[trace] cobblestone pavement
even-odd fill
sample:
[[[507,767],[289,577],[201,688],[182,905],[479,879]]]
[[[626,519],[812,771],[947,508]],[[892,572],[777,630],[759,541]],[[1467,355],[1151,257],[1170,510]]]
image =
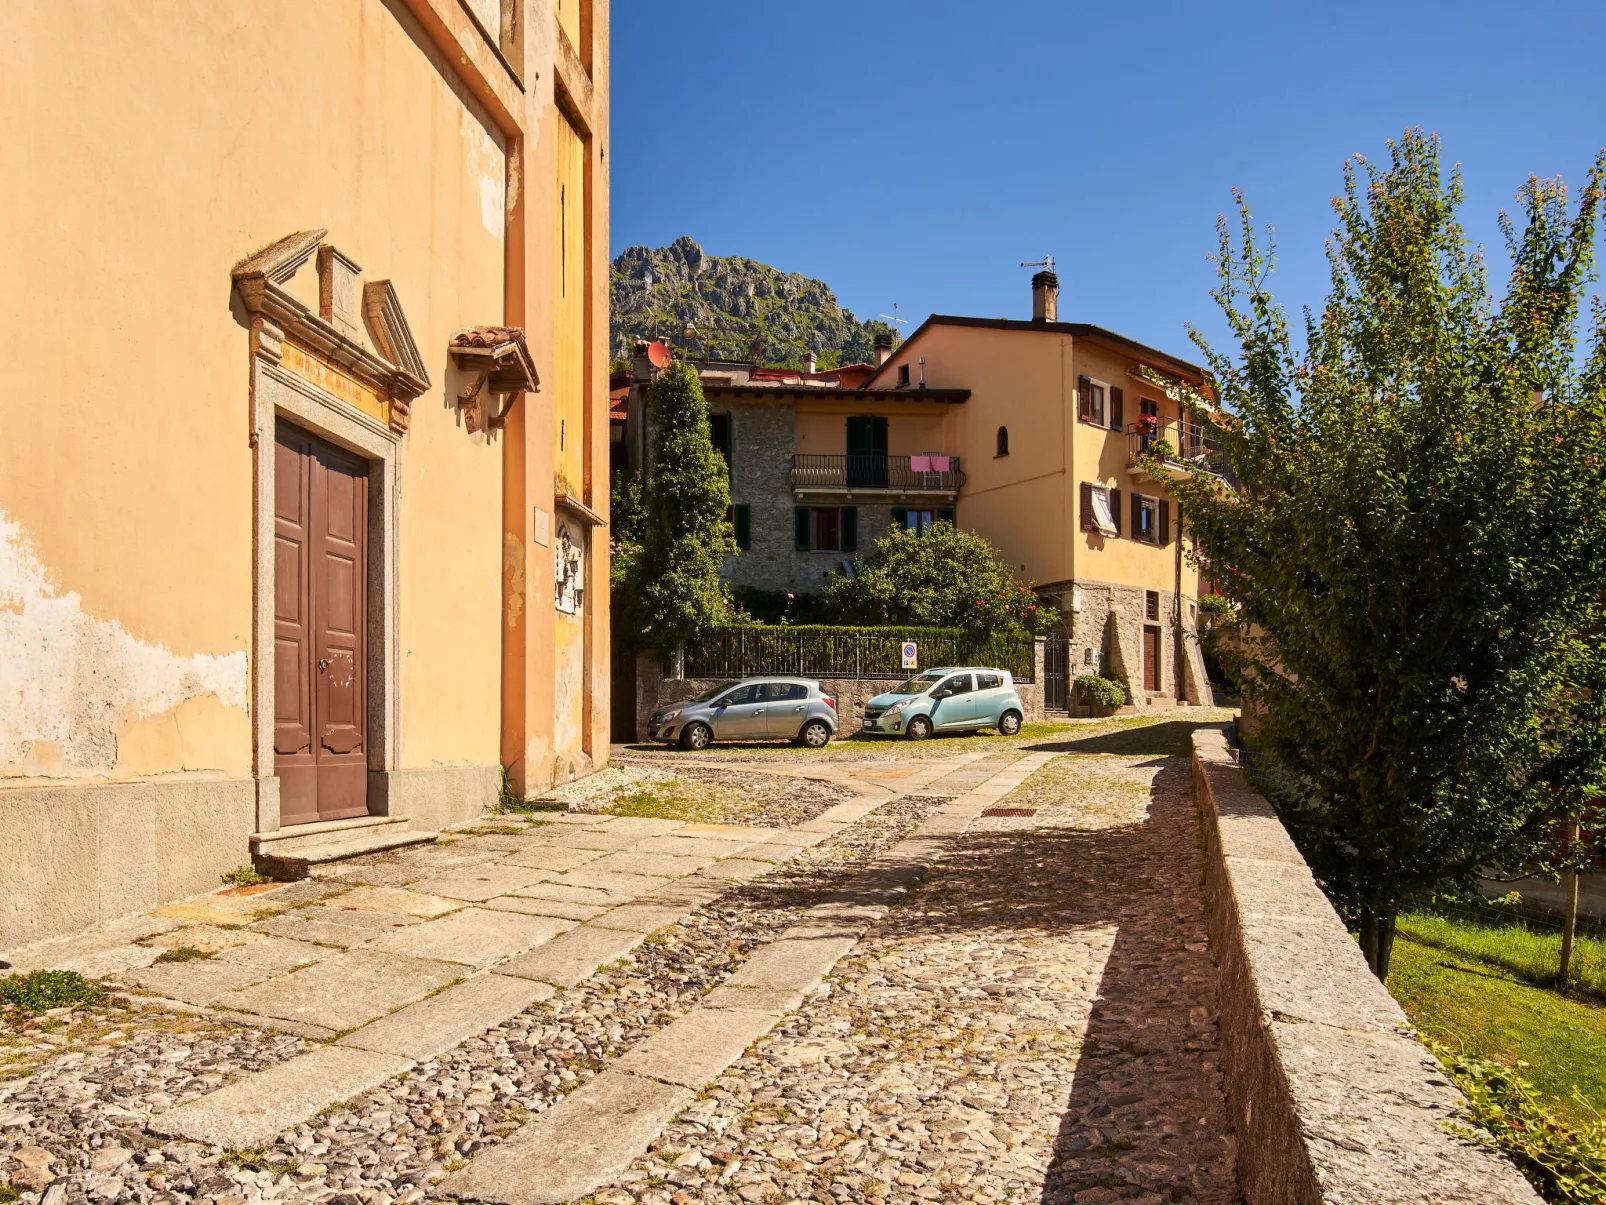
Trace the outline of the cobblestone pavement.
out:
[[[1230,1203],[1238,1200],[1219,1072],[1212,978],[1202,906],[1197,830],[1184,761],[1141,755],[1059,757],[999,803],[1036,815],[984,817],[972,826],[921,891],[837,965],[828,986],[737,1063],[619,1181],[595,1194],[598,1205],[732,1205],[804,1200],[910,1205],[925,1201],[1166,1202]]]
[[[691,1005],[746,957],[875,854],[906,835],[942,797],[927,794],[894,801],[800,853],[762,879],[727,884],[727,893],[651,936],[631,954],[554,997],[279,1136],[261,1149],[226,1150],[188,1141],[167,1141],[145,1131],[146,1120],[214,1091],[226,1081],[284,1063],[315,1046],[295,1035],[219,1024],[216,1019],[113,1008],[68,1011],[0,1028],[0,1185],[20,1191],[20,1201],[67,1205],[90,1201],[333,1200],[339,1205],[407,1204],[485,1145],[587,1080],[608,1061]],[[374,880],[462,870],[458,850],[450,864],[420,860],[425,850],[343,863],[343,882],[306,881],[253,899],[291,893],[301,905]],[[260,923],[243,913],[242,925],[198,924],[155,933],[164,943],[246,940]],[[112,949],[129,950],[136,926]],[[207,965],[202,961],[172,964],[175,969]]]
[[[825,985],[698,1098],[642,1161],[596,1195],[596,1205],[815,1200],[910,1205],[926,1200],[1235,1201],[1216,1070],[1214,1016],[1199,900],[1196,836],[1182,762],[1157,760],[1164,724],[1133,745],[1132,725],[1074,731],[1053,743],[971,745],[936,779],[831,832],[751,883],[734,879],[612,965],[252,1148],[235,1150],[155,1136],[146,1120],[322,1046],[305,1037],[165,1011],[83,1010],[0,1026],[0,1201],[14,1188],[22,1205],[140,1202],[324,1201],[339,1205],[407,1205],[700,1000],[748,957],[958,792],[1013,762],[1022,746],[1063,752],[1001,803],[1037,814],[977,820],[910,904],[897,908],[843,959]],[[499,834],[500,820],[453,844],[347,864],[338,881],[309,881],[272,892],[317,921],[336,892],[385,890],[469,874],[488,856],[532,857],[526,831]],[[143,923],[121,932],[113,951],[216,945],[227,955],[269,943],[320,945],[327,959],[394,931],[257,936],[274,917],[217,916]],[[784,827],[846,795],[879,791],[930,763],[877,761],[867,766],[751,766],[754,797],[782,801],[795,786],[804,803],[768,815]],[[714,754],[701,770],[726,791],[740,767]],[[1086,756],[1108,732],[1126,743],[1120,756]]]

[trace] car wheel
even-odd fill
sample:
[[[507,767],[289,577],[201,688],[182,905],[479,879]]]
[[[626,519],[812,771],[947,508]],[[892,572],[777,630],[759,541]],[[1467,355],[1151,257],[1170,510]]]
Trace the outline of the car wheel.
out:
[[[808,748],[816,749],[825,747],[831,739],[831,732],[829,726],[822,720],[813,720],[806,724],[799,735],[799,743]]]
[[[1018,712],[1011,710],[1005,712],[1000,718],[997,727],[1001,735],[1008,736],[1014,736],[1019,732],[1022,726],[1022,716]]]
[[[930,737],[932,733],[932,726],[930,720],[923,716],[917,716],[909,721],[906,730],[907,739],[918,741],[924,740]]]
[[[694,723],[687,726],[680,736],[680,744],[683,749],[692,750],[701,750],[707,748],[712,740],[712,731],[707,725],[700,723]]]

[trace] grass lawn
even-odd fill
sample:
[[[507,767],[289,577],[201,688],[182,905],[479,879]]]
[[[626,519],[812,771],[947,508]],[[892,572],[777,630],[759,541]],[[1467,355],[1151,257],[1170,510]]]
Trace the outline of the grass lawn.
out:
[[[1518,1068],[1557,1115],[1576,1125],[1596,1121],[1589,1108],[1606,1113],[1606,1006],[1525,983],[1518,975],[1490,961],[1422,943],[1406,935],[1404,917],[1393,951],[1388,987],[1424,1036],[1473,1055]],[[1575,1088],[1590,1108],[1580,1106],[1572,1097]]]
[[[1534,986],[1554,986],[1559,965],[1561,938],[1559,930],[1530,929],[1516,916],[1502,916],[1491,906],[1468,915],[1418,911],[1401,914],[1398,929],[1418,943],[1498,966]],[[1575,942],[1571,980],[1574,991],[1606,1003],[1606,940],[1580,932]]]

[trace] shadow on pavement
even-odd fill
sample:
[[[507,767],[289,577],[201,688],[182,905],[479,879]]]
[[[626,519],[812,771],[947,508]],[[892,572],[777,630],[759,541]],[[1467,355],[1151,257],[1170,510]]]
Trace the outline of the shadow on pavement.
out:
[[[1154,756],[1184,758],[1191,756],[1191,736],[1198,728],[1219,726],[1220,720],[1198,721],[1173,720],[1129,727],[1093,736],[1069,740],[1052,740],[1023,746],[1029,752],[1114,754],[1124,756]]]

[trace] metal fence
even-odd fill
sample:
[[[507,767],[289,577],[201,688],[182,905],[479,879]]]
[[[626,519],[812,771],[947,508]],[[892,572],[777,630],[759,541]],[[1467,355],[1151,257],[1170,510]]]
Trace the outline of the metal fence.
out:
[[[903,666],[902,647],[906,640],[917,643],[918,670],[948,665],[993,666],[1008,670],[1019,683],[1035,682],[1035,638],[1025,633],[1000,636],[975,635],[959,631],[926,629],[883,630],[819,627],[751,627],[715,629],[685,647],[682,668],[686,678],[734,678],[771,674],[788,674],[817,678],[903,680],[912,672]],[[674,671],[666,666],[666,677]]]

